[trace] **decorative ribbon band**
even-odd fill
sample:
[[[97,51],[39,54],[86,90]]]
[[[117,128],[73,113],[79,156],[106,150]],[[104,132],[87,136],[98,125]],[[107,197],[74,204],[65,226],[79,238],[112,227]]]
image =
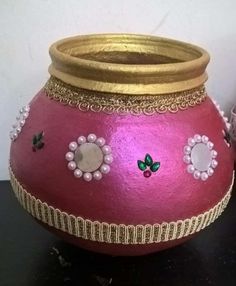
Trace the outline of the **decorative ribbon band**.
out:
[[[49,98],[53,99],[77,108],[82,111],[103,112],[107,114],[117,113],[123,115],[127,114],[138,115],[143,114],[148,115],[152,115],[156,113],[162,113],[169,112],[174,113],[180,110],[184,110],[190,107],[193,107],[202,103],[205,99],[207,95],[204,86],[194,89],[182,92],[163,95],[135,95],[113,94],[97,92],[81,89],[67,84],[53,77],[51,77],[45,85],[44,89]]]
[[[118,224],[95,221],[93,221],[72,215],[50,206],[45,201],[44,203],[26,191],[17,180],[10,167],[9,169],[12,187],[17,198],[21,205],[34,217],[48,225],[77,237],[93,241],[118,244],[146,244],[164,242],[171,240],[179,239],[198,232],[206,227],[217,219],[225,209],[230,199],[234,180],[234,175],[233,173],[232,183],[227,193],[214,207],[203,213],[186,219],[169,222],[157,223],[152,225],[148,224],[144,225],[132,225]]]

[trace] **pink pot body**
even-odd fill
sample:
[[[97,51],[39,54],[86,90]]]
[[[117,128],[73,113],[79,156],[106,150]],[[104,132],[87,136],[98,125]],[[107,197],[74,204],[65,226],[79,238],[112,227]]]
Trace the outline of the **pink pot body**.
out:
[[[233,170],[233,162],[232,149],[228,147],[222,134],[225,125],[219,113],[209,97],[202,104],[174,113],[167,112],[162,114],[144,115],[136,116],[132,115],[106,114],[102,112],[83,112],[75,107],[71,107],[52,100],[41,90],[31,102],[29,116],[17,139],[11,144],[10,162],[13,173],[24,189],[36,198],[64,212],[95,221],[127,225],[150,224],[175,221],[193,217],[205,212],[217,204],[227,192],[231,183]],[[111,146],[114,161],[110,164],[111,171],[98,181],[94,180],[87,182],[81,178],[75,178],[72,171],[68,169],[65,155],[68,151],[68,144],[82,135],[87,136],[92,133],[104,138],[107,144]],[[188,173],[186,169],[187,165],[183,160],[183,151],[188,139],[196,134],[205,135],[214,143],[214,149],[218,153],[217,158],[218,166],[214,169],[214,174],[205,181],[194,179],[193,175]],[[178,244],[192,237],[145,245],[134,245],[112,244],[92,241],[79,238],[47,226],[51,231],[55,232],[65,239],[77,245],[94,251],[116,255],[139,255],[161,250]],[[160,162],[160,169],[147,178],[143,174],[137,165],[137,160],[144,160],[146,153],[151,154],[153,160]],[[32,151],[32,135],[44,131],[44,147],[36,152]]]

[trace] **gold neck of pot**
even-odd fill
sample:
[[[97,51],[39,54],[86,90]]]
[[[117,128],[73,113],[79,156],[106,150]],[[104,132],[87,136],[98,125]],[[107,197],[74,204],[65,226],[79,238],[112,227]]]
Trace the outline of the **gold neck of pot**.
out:
[[[206,67],[209,61],[209,56],[207,52],[199,47],[187,43],[159,37],[152,36],[125,34],[102,34],[98,35],[91,35],[79,36],[63,39],[53,44],[50,48],[50,54],[52,62],[49,68],[49,73],[53,76],[70,85],[84,89],[102,92],[135,95],[147,94],[152,95],[174,93],[192,89],[201,86],[207,80]]]

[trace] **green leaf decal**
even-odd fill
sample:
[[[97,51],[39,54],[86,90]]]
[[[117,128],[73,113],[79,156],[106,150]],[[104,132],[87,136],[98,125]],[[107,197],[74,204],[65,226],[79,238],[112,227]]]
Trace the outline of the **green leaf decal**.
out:
[[[144,171],[145,170],[147,166],[146,165],[143,161],[139,160],[137,161],[139,169],[142,171]]]
[[[42,149],[44,146],[44,142],[38,142],[36,146],[37,146],[37,149]]]
[[[43,139],[43,131],[38,134],[37,135],[37,141],[39,141]]]
[[[154,162],[150,168],[152,172],[156,172],[160,167],[160,162]]]
[[[44,133],[42,130],[40,133],[33,135],[32,142],[33,146],[32,149],[34,152],[38,149],[42,149],[44,147],[43,136],[44,138]]]
[[[32,140],[32,144],[35,145],[37,144],[37,137],[38,136],[34,135]]]
[[[148,154],[146,154],[145,158],[145,162],[147,166],[151,166],[153,164],[153,160],[151,156]]]

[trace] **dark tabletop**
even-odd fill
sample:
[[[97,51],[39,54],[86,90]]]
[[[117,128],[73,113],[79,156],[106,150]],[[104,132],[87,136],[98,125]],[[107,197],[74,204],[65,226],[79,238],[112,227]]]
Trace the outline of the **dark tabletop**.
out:
[[[30,286],[91,285],[114,286],[119,285],[162,285],[166,286],[171,285],[197,285],[201,286],[208,285],[222,285],[227,286],[236,285],[236,194],[233,195],[228,207],[218,220],[190,241],[180,246],[154,254],[140,257],[111,257],[82,250],[66,243],[44,229],[38,224],[20,207],[11,190],[9,182],[0,182],[0,286]]]

